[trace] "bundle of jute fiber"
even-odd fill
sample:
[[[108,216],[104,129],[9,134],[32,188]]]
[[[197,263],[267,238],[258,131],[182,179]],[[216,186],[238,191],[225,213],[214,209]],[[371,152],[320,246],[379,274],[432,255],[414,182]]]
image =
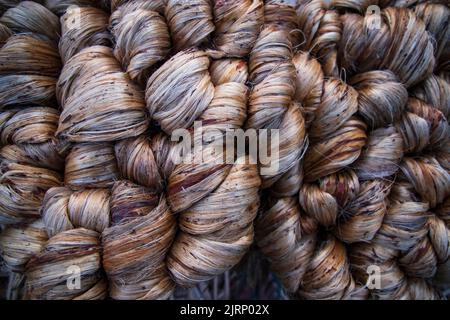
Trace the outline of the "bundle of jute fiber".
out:
[[[47,193],[42,212],[44,222],[51,238],[42,252],[30,261],[27,270],[27,288],[31,298],[79,298],[104,297],[97,290],[106,290],[100,270],[102,265],[108,277],[110,296],[117,299],[166,298],[171,294],[175,284],[185,286],[209,279],[227,270],[237,263],[251,244],[253,237],[253,222],[258,206],[259,179],[255,165],[246,164],[238,165],[217,164],[212,158],[210,162],[175,165],[171,163],[171,144],[167,135],[159,134],[150,138],[141,135],[116,142],[104,142],[102,134],[89,136],[91,143],[75,144],[66,159],[65,178],[66,188],[52,188]],[[167,75],[165,64],[150,78],[147,90],[147,100],[150,106],[158,101],[157,96],[165,93],[163,81],[159,82],[161,89],[152,87],[153,79],[160,77],[169,81],[168,87],[180,87],[175,71],[197,70],[200,64],[207,64],[203,72],[208,79],[213,97],[199,117],[210,120],[214,128],[242,125],[245,116],[246,88],[242,83],[228,82],[214,87],[208,75],[208,58],[202,51],[182,52],[167,62]],[[61,292],[58,288],[63,265],[76,265],[86,260],[86,264],[82,264],[82,282],[87,285],[78,291]],[[92,52],[109,51],[109,59],[114,59],[110,48],[92,47],[83,50],[68,61],[62,72],[62,81],[66,70]],[[205,100],[207,93],[192,94],[194,104]],[[185,101],[177,107],[181,114],[190,104]],[[72,249],[65,254],[66,244],[73,237]],[[84,241],[88,241],[93,250],[84,250]],[[166,198],[161,192],[167,176]],[[59,125],[63,125],[64,108]],[[192,75],[192,81],[203,81],[202,77],[198,80]],[[205,154],[213,147],[205,146]],[[79,139],[76,135],[70,140],[75,141]],[[80,251],[81,259],[74,252]],[[199,88],[191,84],[187,88]],[[174,216],[178,212],[178,223]],[[169,129],[161,122],[162,128]],[[177,224],[180,229],[176,236]],[[54,255],[59,258],[47,259]],[[77,242],[79,236],[83,241]]]
[[[33,2],[26,1],[7,11],[0,19],[10,31],[10,36],[0,50],[0,80],[2,90],[0,94],[1,116],[1,168],[2,172],[1,183],[2,192],[1,203],[1,224],[8,224],[29,221],[39,217],[39,206],[46,190],[61,183],[60,173],[65,161],[57,150],[57,142],[54,136],[59,120],[59,113],[56,107],[55,92],[55,85],[61,67],[61,63],[56,45],[53,41],[58,35],[53,34],[49,37],[33,32],[46,29],[34,24],[32,28],[27,28],[23,15],[40,14],[35,18],[44,21],[51,21],[58,18],[43,7]]]
[[[219,275],[235,266],[253,243],[253,222],[258,209],[260,180],[257,167],[243,154],[234,162],[225,162],[226,152],[214,152],[223,147],[226,130],[242,128],[247,116],[247,62],[238,58],[248,54],[256,39],[262,20],[262,1],[246,1],[236,9],[234,3],[199,1],[192,6],[182,2],[115,1],[111,3],[112,14],[109,19],[102,3],[94,7],[84,3],[71,2],[50,7],[61,16],[62,29],[59,50],[64,65],[56,85],[56,94],[61,113],[57,125],[51,134],[65,152],[64,179],[47,191],[37,218],[49,239],[29,260],[24,258],[26,280],[24,299],[101,299],[109,296],[116,299],[159,299],[171,297],[176,285],[191,286]],[[225,15],[213,23],[201,15],[197,24],[206,31],[211,22],[214,29],[222,24],[233,26],[211,34],[221,45],[208,45],[210,37],[205,34],[199,40],[184,28],[184,19],[198,10],[207,12],[211,19],[213,10],[233,10],[232,17]],[[170,141],[170,136],[183,127],[191,136],[193,145],[202,144],[202,149],[193,148],[192,158],[202,161],[177,161],[181,145]],[[215,132],[215,141],[199,139],[194,131],[194,121],[201,121],[204,132]],[[80,286],[68,287],[71,271],[80,276]],[[24,246],[11,238],[11,246]],[[197,45],[205,46],[203,50],[192,47]],[[236,14],[243,20],[234,21]],[[185,49],[167,60],[180,49]],[[11,248],[11,257],[17,258]],[[73,3],[81,7],[69,7]]]
[[[7,298],[19,297],[25,266],[29,259],[40,251],[47,238],[44,226],[40,217],[40,207],[46,191],[61,184],[64,159],[54,135],[58,125],[59,117],[55,95],[55,85],[62,65],[59,57],[57,45],[59,29],[59,22],[57,17],[44,7],[34,2],[23,1],[6,10],[0,18],[0,24],[5,32],[0,50],[0,160],[0,223],[5,227],[0,236],[0,248],[5,265],[10,273]]]
[[[447,115],[448,102],[445,93],[448,88],[448,72],[441,67],[449,63],[442,56],[443,48],[448,46],[448,26],[443,19],[450,9],[440,4],[420,4],[411,8],[397,8],[374,1],[328,1],[302,1],[297,8],[299,23],[305,37],[302,45],[309,53],[300,52],[294,55],[293,62],[297,71],[296,91],[293,100],[302,105],[309,145],[301,161],[303,173],[298,197],[281,195],[271,187],[266,192],[269,196],[256,223],[257,244],[292,297],[304,299],[440,299],[450,287],[448,268],[450,241],[448,201],[450,194],[449,148],[450,130]],[[361,13],[372,4],[387,6],[381,11],[379,28],[373,30],[366,17],[351,12],[355,9]],[[437,17],[431,18],[431,12],[441,12]],[[336,78],[345,71],[344,79]]]
[[[281,196],[291,196],[298,193],[302,177],[300,161],[308,142],[305,132],[305,121],[300,104],[293,100],[296,86],[296,75],[293,60],[293,50],[295,38],[289,27],[294,28],[293,24],[282,24],[278,21],[290,21],[293,7],[288,10],[278,10],[278,19],[272,19],[273,15],[265,16],[265,23],[249,57],[249,69],[252,88],[249,99],[249,116],[246,123],[247,128],[279,130],[279,141],[272,140],[267,146],[267,154],[278,155],[271,162],[260,165],[260,172],[263,183],[262,188],[272,188],[273,192]],[[273,6],[273,1],[269,1],[265,8]]]
[[[450,206],[449,45],[449,9],[444,1],[320,0],[214,0],[111,0],[0,1],[0,174],[0,199],[0,253],[10,272],[8,297],[31,299],[176,299],[176,287],[188,288],[225,274],[242,261],[254,241],[291,298],[312,299],[439,299],[449,290]],[[227,150],[228,132],[243,129],[269,130],[270,138],[255,137],[270,159],[254,165],[252,155]]]

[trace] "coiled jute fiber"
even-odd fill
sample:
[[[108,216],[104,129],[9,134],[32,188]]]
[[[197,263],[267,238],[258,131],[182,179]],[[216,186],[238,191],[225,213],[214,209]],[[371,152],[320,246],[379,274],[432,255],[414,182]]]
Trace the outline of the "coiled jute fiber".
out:
[[[257,0],[110,0],[0,1],[0,249],[4,267],[9,273],[9,298],[38,299],[173,299],[176,288],[195,286],[224,274],[244,261],[249,250],[260,250],[291,299],[443,299],[450,288],[450,125],[449,8],[446,1],[330,0],[267,1]],[[232,163],[222,161],[226,154],[214,152],[225,140],[206,141],[194,134],[197,123],[223,137],[233,129],[279,130],[279,142],[261,146],[269,154],[279,153],[271,163],[253,164],[249,155],[241,155]],[[175,162],[181,145],[171,139],[181,129],[187,129],[195,146],[193,156],[203,161]],[[70,270],[79,272],[79,286],[69,287]],[[276,163],[276,172],[264,169]]]

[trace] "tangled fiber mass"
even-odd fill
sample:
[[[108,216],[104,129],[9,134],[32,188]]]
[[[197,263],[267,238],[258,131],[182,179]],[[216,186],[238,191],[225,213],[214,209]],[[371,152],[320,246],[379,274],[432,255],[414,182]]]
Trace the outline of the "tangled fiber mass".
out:
[[[173,299],[180,288],[193,288],[228,274],[246,263],[254,250],[260,252],[290,299],[446,299],[450,291],[450,10],[447,1],[359,0],[152,0],[46,0],[36,1],[0,0],[0,250],[2,269],[9,279],[5,297],[13,299]],[[227,140],[206,141],[194,133],[195,123],[201,122],[204,131],[213,130],[223,139],[231,129],[279,130],[279,141],[258,146],[279,157],[267,162],[252,163],[250,155],[235,155],[235,162],[222,161],[228,154],[214,152]],[[186,129],[192,137],[193,156],[203,161],[175,161],[180,153],[180,143],[172,139],[179,129]],[[74,266],[79,278],[79,286],[68,286]],[[276,164],[276,172],[266,169]]]

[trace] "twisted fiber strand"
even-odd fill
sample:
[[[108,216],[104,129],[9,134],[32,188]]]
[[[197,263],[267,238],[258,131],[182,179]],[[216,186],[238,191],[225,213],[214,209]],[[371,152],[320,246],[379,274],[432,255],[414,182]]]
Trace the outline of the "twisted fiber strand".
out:
[[[60,31],[60,26],[57,16],[41,5],[34,2],[25,1],[13,4],[5,10],[1,18],[2,32],[2,46],[0,50],[1,114],[0,162],[1,172],[0,223],[6,227],[1,235],[0,246],[4,261],[11,272],[10,279],[10,286],[7,293],[10,298],[20,295],[25,267],[29,259],[40,252],[48,238],[43,221],[40,216],[40,206],[47,190],[62,183],[62,172],[64,165],[64,155],[59,149],[59,144],[55,136],[60,113],[57,109],[55,94],[55,86],[62,65],[57,46]]]
[[[279,151],[279,157],[267,165],[260,165],[263,190],[272,187],[273,192],[280,195],[290,196],[298,192],[303,176],[300,160],[308,143],[305,131],[306,125],[302,110],[303,106],[293,100],[295,93],[295,66],[293,62],[293,48],[295,41],[295,35],[290,32],[290,28],[294,28],[291,18],[293,13],[293,7],[283,8],[286,4],[270,1],[265,4],[265,19],[264,24],[249,58],[250,79],[253,87],[249,99],[249,116],[246,123],[247,127],[261,129],[278,129],[280,133],[279,142],[267,146],[267,154],[274,154],[275,149]],[[262,171],[265,166],[270,167],[274,166],[278,168],[277,172],[267,174]]]
[[[0,220],[7,225],[39,218],[39,208],[46,190],[61,183],[61,171],[64,161],[62,156],[57,152],[57,142],[54,136],[59,118],[59,113],[55,108],[55,84],[61,68],[61,63],[56,45],[53,41],[57,39],[56,28],[60,29],[57,17],[48,10],[37,3],[25,1],[7,10],[1,18],[10,31],[9,37],[0,50],[1,69],[0,74],[0,82],[4,83],[1,94],[2,108],[1,137],[1,187],[2,191],[1,204],[2,211]]]

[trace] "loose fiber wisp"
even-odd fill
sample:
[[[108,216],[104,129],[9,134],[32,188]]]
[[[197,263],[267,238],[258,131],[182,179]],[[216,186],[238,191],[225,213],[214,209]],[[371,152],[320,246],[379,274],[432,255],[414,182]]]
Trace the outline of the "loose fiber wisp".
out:
[[[446,299],[450,293],[450,10],[446,1],[335,0],[155,0],[82,0],[0,1],[0,276],[8,277],[0,295],[9,299],[119,299],[252,298],[245,288],[257,281],[273,285],[288,299]],[[279,132],[279,139],[248,138],[246,154],[226,150],[227,132],[251,132]],[[187,132],[194,161],[189,161],[177,137],[180,131]],[[254,158],[250,151],[254,142],[258,151],[272,156],[269,162]],[[199,122],[203,130],[216,133],[213,140],[195,134]],[[79,285],[72,287],[69,282],[72,272],[79,274]]]

